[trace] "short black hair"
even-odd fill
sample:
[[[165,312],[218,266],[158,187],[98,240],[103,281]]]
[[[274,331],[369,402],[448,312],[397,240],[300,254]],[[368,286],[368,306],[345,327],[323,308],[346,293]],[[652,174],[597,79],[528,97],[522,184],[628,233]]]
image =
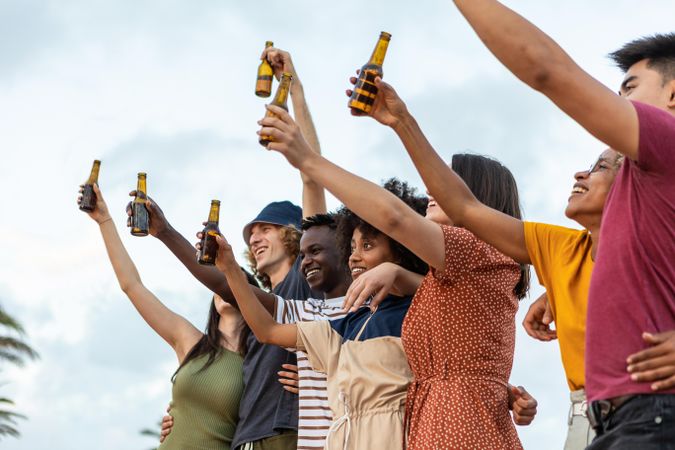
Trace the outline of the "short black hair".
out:
[[[351,254],[351,243],[354,230],[359,229],[364,235],[372,237],[383,233],[362,219],[344,206],[338,211],[337,243],[343,261],[347,262]],[[383,188],[394,194],[419,214],[424,215],[428,202],[427,197],[418,195],[416,189],[406,183],[395,178],[391,178],[383,184]],[[389,240],[394,257],[398,260],[398,265],[410,271],[423,275],[428,272],[428,265],[413,253],[401,244],[385,235],[385,237]]]
[[[668,33],[664,34],[655,34],[651,36],[646,36],[632,41],[626,44],[620,49],[613,52],[608,55],[624,73],[628,71],[631,66],[643,60],[648,60],[647,65],[661,74],[665,83],[671,80],[675,79],[675,33]]]
[[[333,230],[337,228],[336,215],[335,213],[330,213],[324,214],[320,213],[312,216],[307,217],[302,220],[301,229],[303,232],[313,227],[320,226],[327,226]]]

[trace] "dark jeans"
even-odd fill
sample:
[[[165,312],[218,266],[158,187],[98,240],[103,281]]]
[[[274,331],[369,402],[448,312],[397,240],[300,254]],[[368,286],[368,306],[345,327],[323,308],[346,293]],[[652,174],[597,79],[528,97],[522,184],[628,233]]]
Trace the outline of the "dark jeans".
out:
[[[675,394],[650,394],[648,395],[636,395],[606,417],[596,431],[598,435],[585,450],[602,450],[606,449],[619,450],[675,450]]]

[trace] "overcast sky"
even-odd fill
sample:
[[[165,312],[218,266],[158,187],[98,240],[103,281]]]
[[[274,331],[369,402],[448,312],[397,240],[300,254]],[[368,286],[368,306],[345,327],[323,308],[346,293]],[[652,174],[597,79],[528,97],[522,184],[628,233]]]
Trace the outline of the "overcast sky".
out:
[[[211,198],[222,200],[221,230],[230,236],[238,256],[245,249],[240,230],[269,201],[288,199],[300,204],[300,178],[279,154],[270,154],[258,145],[255,132],[266,101],[253,95],[256,68],[266,39],[291,52],[309,102],[326,157],[376,182],[394,175],[423,187],[394,132],[369,119],[350,117],[346,105],[347,78],[366,61],[381,29],[393,34],[385,64],[385,79],[394,85],[438,151],[449,160],[451,153],[468,150],[497,157],[515,172],[527,219],[570,225],[562,213],[573,182],[573,172],[588,167],[604,148],[541,96],[525,87],[502,67],[482,45],[450,1],[237,2],[209,1],[0,0],[0,184],[6,201],[0,220],[0,303],[26,326],[29,342],[41,353],[41,359],[21,369],[5,368],[0,374],[0,396],[9,396],[29,419],[20,423],[22,439],[2,442],[4,448],[27,450],[146,449],[154,443],[137,432],[158,422],[170,398],[170,377],[177,365],[173,351],[143,322],[118,287],[95,224],[74,204],[78,185],[86,179],[93,159],[103,159],[100,183],[123,239],[147,286],[170,307],[203,328],[211,296],[155,238],[132,238],[124,226],[124,208],[139,171],[148,172],[148,189],[174,226],[191,240],[206,218]],[[675,8],[672,0],[606,0],[586,1],[514,0],[507,3],[554,37],[586,70],[614,90],[622,77],[604,56],[630,39],[652,33],[672,31]],[[524,385],[541,402],[537,418],[530,427],[518,429],[526,449],[561,449],[566,431],[568,391],[556,343],[535,343],[519,327],[512,382]],[[519,325],[531,299],[525,299],[517,319]],[[533,299],[542,291],[534,282]],[[339,204],[329,196],[331,209]]]

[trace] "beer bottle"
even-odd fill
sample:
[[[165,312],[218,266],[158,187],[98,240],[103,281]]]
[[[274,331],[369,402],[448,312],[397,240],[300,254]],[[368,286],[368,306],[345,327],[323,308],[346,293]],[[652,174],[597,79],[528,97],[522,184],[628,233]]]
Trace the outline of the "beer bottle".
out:
[[[274,73],[272,67],[266,59],[263,59],[258,68],[256,86],[255,90],[255,94],[260,97],[268,97],[271,95],[271,91]],[[273,41],[266,41],[265,48],[273,47]]]
[[[208,220],[205,227],[202,232],[201,247],[198,259],[198,263],[204,265],[215,265],[215,261],[217,256],[218,244],[215,237],[220,234],[219,227],[219,220],[220,200],[212,200],[211,203]]]
[[[98,177],[100,168],[101,160],[94,160],[90,175],[83,187],[82,198],[79,207],[79,209],[83,211],[90,212],[94,211],[97,201],[97,197],[92,186],[98,182]]]
[[[147,236],[149,232],[149,215],[146,206],[147,198],[146,173],[140,172],[138,176],[136,195],[132,203],[131,230],[131,234],[134,236]]]
[[[369,61],[361,69],[350,99],[348,105],[351,109],[360,111],[364,113],[369,113],[375,100],[378,90],[375,84],[375,77],[383,78],[383,73],[382,66],[390,40],[391,34],[382,31]]]
[[[275,95],[274,100],[269,104],[278,106],[288,111],[287,101],[293,76],[290,73],[284,72],[281,79]],[[260,144],[265,147],[275,139],[271,136],[265,135],[261,135],[259,141]],[[266,109],[265,117],[275,117],[275,114]]]

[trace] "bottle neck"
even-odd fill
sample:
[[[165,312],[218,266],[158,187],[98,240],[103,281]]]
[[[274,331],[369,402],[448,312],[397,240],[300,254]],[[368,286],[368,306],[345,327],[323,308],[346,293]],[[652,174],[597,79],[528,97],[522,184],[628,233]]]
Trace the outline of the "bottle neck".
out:
[[[145,203],[147,198],[147,190],[146,179],[145,177],[141,177],[139,176],[137,183],[136,196],[134,201],[138,203]]]
[[[383,64],[386,54],[389,43],[389,39],[387,39],[381,36],[378,41],[369,61],[368,65],[376,65],[380,66]]]
[[[86,184],[88,184],[92,185],[98,182],[98,179],[100,167],[100,163],[99,161],[95,161],[92,167],[92,169],[88,180]]]
[[[219,214],[220,204],[212,203],[211,206],[208,219],[208,222],[218,224],[219,220]]]
[[[272,104],[286,108],[292,77],[284,75],[281,80],[276,92],[275,98],[272,102]]]

